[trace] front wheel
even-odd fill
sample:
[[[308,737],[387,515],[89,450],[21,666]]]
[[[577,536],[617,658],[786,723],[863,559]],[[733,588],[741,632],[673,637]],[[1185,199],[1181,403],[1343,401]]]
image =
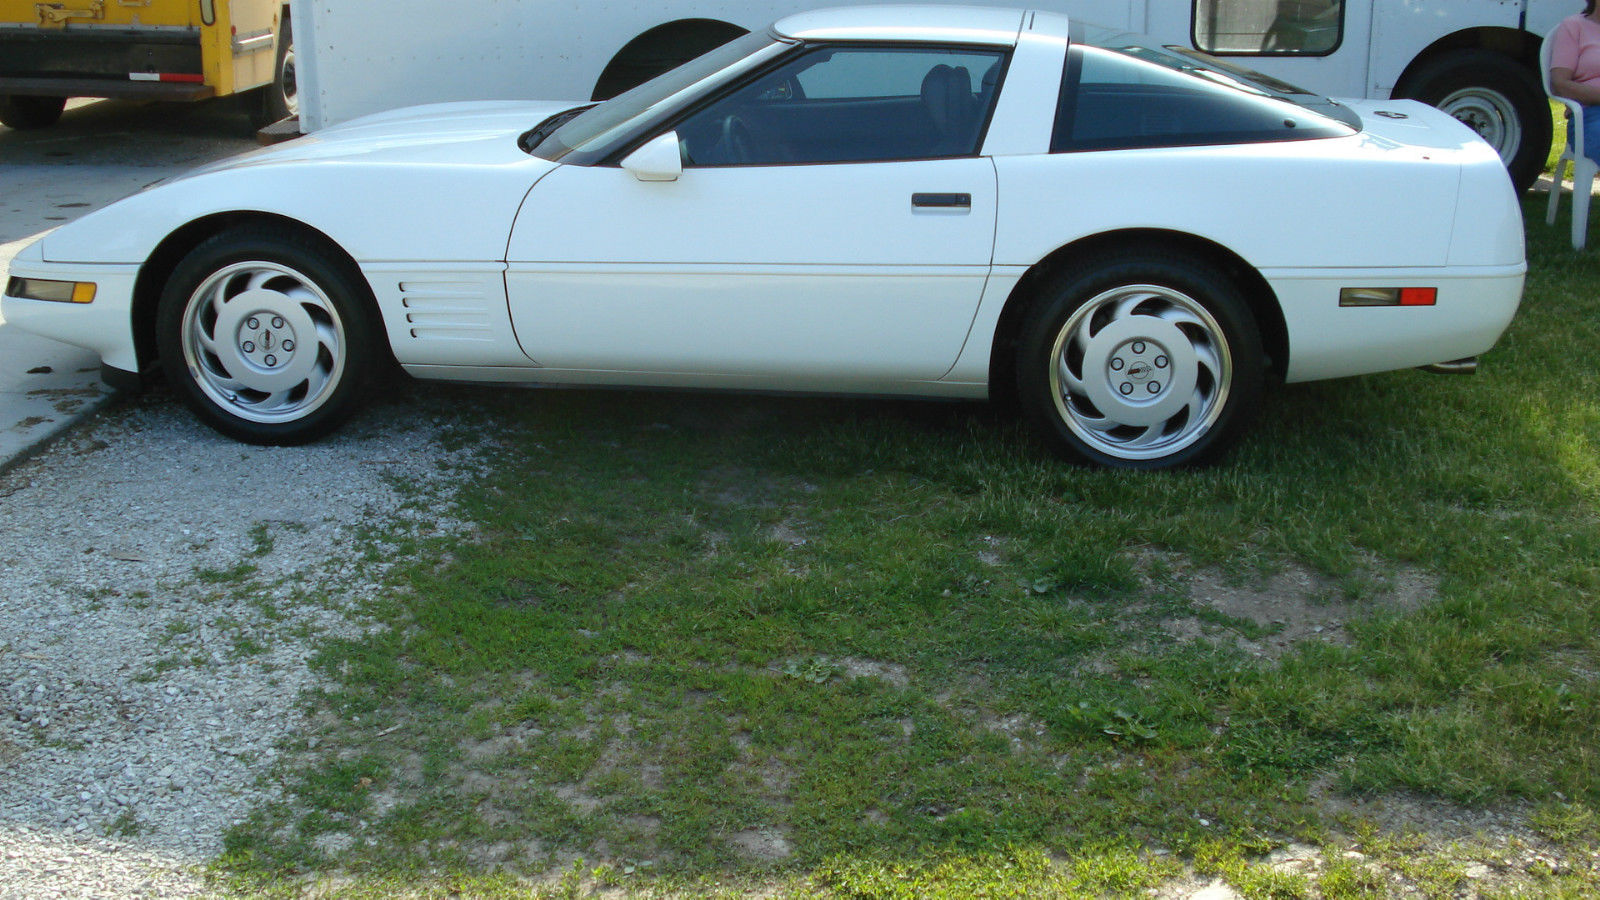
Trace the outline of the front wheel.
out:
[[[1242,294],[1225,273],[1201,258],[1152,252],[1130,252],[1069,268],[1043,296],[1023,328],[1016,366],[1018,398],[1026,414],[1055,450],[1073,459],[1119,468],[1152,469],[1201,464],[1216,459],[1235,440],[1254,413],[1262,388],[1264,365],[1259,332]]]
[[[206,240],[181,261],[166,285],[157,312],[157,340],[163,368],[179,396],[209,425],[232,438],[255,444],[302,444],[316,439],[335,429],[355,410],[377,355],[371,295],[354,267],[321,246],[289,230],[266,227],[247,227],[230,230]]]

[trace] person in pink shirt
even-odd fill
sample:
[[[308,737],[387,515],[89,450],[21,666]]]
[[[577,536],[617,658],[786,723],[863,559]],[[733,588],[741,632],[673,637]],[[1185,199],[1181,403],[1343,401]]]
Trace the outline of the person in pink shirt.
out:
[[[1600,162],[1600,19],[1596,12],[1596,0],[1586,0],[1583,12],[1568,17],[1561,22],[1551,36],[1552,45],[1550,61],[1551,87],[1554,94],[1575,100],[1584,106],[1582,127],[1587,155]]]

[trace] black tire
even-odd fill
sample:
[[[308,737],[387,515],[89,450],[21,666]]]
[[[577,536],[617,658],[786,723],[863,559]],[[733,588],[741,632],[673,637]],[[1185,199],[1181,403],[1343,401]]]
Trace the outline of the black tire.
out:
[[[1118,468],[1155,469],[1211,463],[1230,447],[1256,413],[1264,378],[1264,357],[1258,327],[1237,284],[1207,259],[1179,252],[1137,247],[1067,266],[1041,294],[1022,326],[1015,367],[1018,404],[1052,449],[1071,460]]]
[[[658,26],[636,37],[618,51],[599,76],[591,96],[594,101],[607,100],[747,33],[745,29],[728,23],[714,20],[686,20]]]
[[[252,123],[258,128],[267,126],[299,113],[292,25],[288,10],[284,9],[282,16],[274,66],[274,77],[271,83],[253,92],[248,100]]]
[[[55,124],[61,118],[67,98],[24,95],[0,95],[0,124],[18,130],[41,129]]]
[[[302,444],[318,439],[341,425],[357,408],[383,354],[375,302],[361,274],[335,249],[290,229],[264,225],[237,227],[208,238],[182,259],[167,282],[157,309],[157,340],[162,366],[175,391],[204,422],[223,434],[248,443],[270,445]]]
[[[1396,89],[1394,96],[1417,100],[1444,109],[1485,137],[1500,153],[1519,193],[1531,186],[1544,167],[1552,143],[1553,127],[1549,104],[1536,74],[1504,54],[1478,49],[1460,49],[1440,54],[1424,63]]]

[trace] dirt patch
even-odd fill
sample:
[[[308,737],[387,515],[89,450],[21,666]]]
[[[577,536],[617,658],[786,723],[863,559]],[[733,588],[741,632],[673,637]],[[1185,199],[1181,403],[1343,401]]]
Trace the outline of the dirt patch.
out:
[[[1347,624],[1380,613],[1407,613],[1421,608],[1437,595],[1437,578],[1416,569],[1386,570],[1376,562],[1355,575],[1337,579],[1321,575],[1302,566],[1289,564],[1273,575],[1255,578],[1233,576],[1214,569],[1193,567],[1177,555],[1150,552],[1139,562],[1142,572],[1161,571],[1160,577],[1145,576],[1151,590],[1177,590],[1197,614],[1169,616],[1161,621],[1162,630],[1181,641],[1229,639],[1253,656],[1277,659],[1299,642],[1313,640],[1346,646],[1350,641]]]
[[[1002,717],[988,712],[980,714],[979,721],[987,729],[1005,736],[1013,752],[1037,749],[1043,742],[1048,730],[1043,722],[1033,717],[1018,713]]]
[[[467,738],[458,742],[462,758],[471,763],[479,763],[500,758],[523,747],[523,743],[517,735],[501,733],[484,739]]]
[[[996,568],[1004,564],[1006,560],[1004,552],[1004,541],[1000,538],[989,535],[983,535],[980,540],[983,548],[977,551],[976,558],[982,565],[992,568]]]
[[[710,469],[703,474],[698,487],[699,494],[725,506],[766,509],[778,508],[787,499],[797,494],[813,494],[819,489],[807,482],[784,479],[736,467]]]
[[[603,801],[588,794],[577,784],[565,784],[554,787],[553,794],[570,806],[580,815],[587,816],[593,813],[603,805]]]
[[[1309,897],[1337,882],[1346,890],[1359,886],[1361,896],[1432,896],[1469,898],[1515,896],[1592,896],[1593,880],[1600,872],[1600,851],[1589,845],[1565,846],[1548,840],[1530,820],[1529,810],[1521,806],[1480,810],[1400,793],[1357,800],[1329,795],[1322,785],[1312,791],[1330,820],[1339,823],[1318,843],[1285,842],[1262,857],[1243,861],[1246,867],[1301,879],[1312,888]],[[1244,896],[1228,878],[1203,875],[1186,866],[1186,873],[1150,892],[1162,900],[1236,900]]]
[[[854,657],[843,657],[835,662],[841,667],[846,678],[852,680],[860,678],[877,678],[897,688],[904,688],[911,683],[906,668],[901,665]]]
[[[751,859],[766,861],[775,861],[784,859],[792,855],[793,847],[782,830],[768,827],[737,832],[729,837],[729,842],[741,855]]]
[[[1552,663],[1555,668],[1565,670],[1574,678],[1581,681],[1592,682],[1600,677],[1600,673],[1592,668],[1592,660],[1585,654],[1568,650],[1560,650],[1552,654]]]
[[[773,525],[768,531],[768,537],[772,540],[794,547],[807,544],[809,540],[797,525],[788,521],[784,521]]]
[[[1391,835],[1417,835],[1436,843],[1462,842],[1485,839],[1501,843],[1519,836],[1532,841],[1534,830],[1529,823],[1530,809],[1523,805],[1479,808],[1468,807],[1438,799],[1404,793],[1362,797],[1347,796],[1333,789],[1331,778],[1325,777],[1309,785],[1311,799],[1330,822],[1367,822],[1380,833]]]

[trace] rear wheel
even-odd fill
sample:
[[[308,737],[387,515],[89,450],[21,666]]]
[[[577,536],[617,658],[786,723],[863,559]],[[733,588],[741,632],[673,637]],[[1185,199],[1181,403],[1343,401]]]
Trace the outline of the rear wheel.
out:
[[[63,97],[53,97],[22,95],[0,95],[0,123],[17,130],[27,130],[44,128],[56,123],[62,115],[67,99]]]
[[[1243,296],[1227,275],[1200,257],[1139,250],[1072,267],[1061,275],[1024,323],[1016,367],[1018,399],[1027,415],[1055,450],[1069,457],[1111,467],[1149,469],[1200,464],[1214,460],[1231,445],[1254,414],[1262,386],[1264,366],[1260,335]]]
[[[266,227],[245,227],[224,232],[202,243],[179,263],[165,289],[158,308],[157,337],[163,368],[177,393],[208,425],[233,438],[255,444],[297,444],[312,441],[333,430],[353,413],[377,359],[376,322],[368,289],[348,261],[332,258],[327,249],[289,230]]]

